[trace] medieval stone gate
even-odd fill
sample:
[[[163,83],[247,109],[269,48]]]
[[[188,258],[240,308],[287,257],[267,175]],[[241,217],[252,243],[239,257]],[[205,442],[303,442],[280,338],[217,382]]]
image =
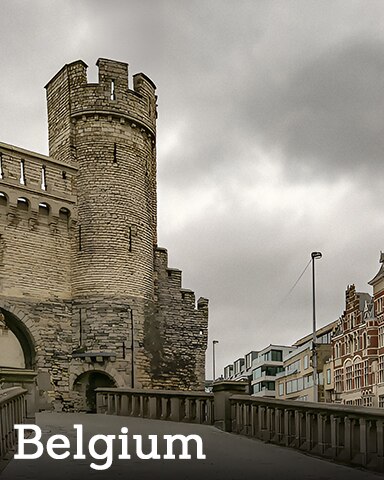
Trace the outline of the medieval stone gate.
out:
[[[42,408],[52,403],[58,408],[92,409],[92,390],[98,386],[203,390],[208,313],[208,301],[201,297],[196,304],[194,293],[181,287],[181,271],[168,267],[167,251],[157,245],[156,140],[157,99],[153,82],[144,74],[133,75],[133,89],[128,86],[128,64],[99,58],[99,80],[97,84],[87,83],[85,62],[77,61],[63,67],[46,86],[48,111],[49,157],[0,142],[0,303],[3,334],[0,338],[0,348],[7,343],[12,352],[6,357],[13,365],[0,364],[0,378],[9,383],[28,377],[37,404]]]

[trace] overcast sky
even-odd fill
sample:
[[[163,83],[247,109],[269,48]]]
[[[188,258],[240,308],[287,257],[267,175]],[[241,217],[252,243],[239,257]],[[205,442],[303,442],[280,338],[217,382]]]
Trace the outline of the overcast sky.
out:
[[[211,374],[212,340],[217,338],[217,372],[240,356],[273,343],[288,345],[311,331],[311,273],[309,268],[291,294],[286,296],[309,260],[311,251],[321,251],[324,257],[316,263],[318,326],[325,325],[342,315],[346,285],[355,283],[358,290],[372,292],[367,282],[377,273],[380,249],[384,249],[384,217],[382,213],[384,157],[384,5],[383,1],[277,0],[124,0],[0,0],[0,141],[48,154],[44,84],[65,64],[81,58],[89,65],[88,78],[96,82],[96,60],[101,56],[130,63],[130,74],[143,71],[157,84],[159,110],[158,129],[158,173],[159,245],[169,249],[170,266],[183,269],[183,286],[210,299],[208,378]]]

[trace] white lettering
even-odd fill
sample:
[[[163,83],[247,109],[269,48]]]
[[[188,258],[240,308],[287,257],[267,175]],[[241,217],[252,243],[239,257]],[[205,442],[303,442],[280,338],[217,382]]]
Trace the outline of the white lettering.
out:
[[[42,444],[39,440],[41,439],[41,429],[37,425],[29,424],[15,424],[14,427],[18,432],[18,441],[17,439],[18,447],[18,452],[14,456],[15,459],[36,459],[40,457],[43,453],[44,449]],[[25,444],[33,444],[37,447],[35,453],[31,454],[26,454],[24,450]],[[32,430],[35,432],[35,436],[32,438],[24,439],[24,432],[27,430]],[[21,439],[20,431],[23,437]]]
[[[136,452],[137,456],[141,459],[147,460],[148,459],[159,459],[162,457],[158,454],[157,447],[157,436],[155,435],[148,435],[148,437],[151,441],[151,450],[149,454],[144,454],[142,450],[142,436],[140,435],[133,435],[133,439],[137,440],[136,441]]]
[[[176,458],[173,452],[173,442],[176,440],[180,440],[182,445],[182,452],[178,459],[191,459],[191,455],[188,452],[188,443],[191,439],[196,441],[197,454],[196,457],[198,459],[206,459],[206,455],[203,452],[203,443],[201,437],[198,435],[191,435],[187,436],[181,435],[164,435],[163,437],[167,442],[167,453],[162,457],[165,459],[174,459]]]
[[[88,447],[90,455],[93,459],[104,460],[105,458],[106,462],[103,464],[99,464],[91,463],[90,467],[96,470],[105,470],[111,467],[113,456],[113,440],[117,437],[114,435],[96,435],[90,438]],[[105,442],[106,448],[104,452],[100,454],[95,450],[95,443],[99,441]]]
[[[62,449],[64,448],[69,449],[70,447],[70,443],[68,438],[64,435],[61,435],[57,434],[59,435],[54,435],[48,439],[46,447],[46,450],[49,456],[54,459],[58,459],[58,460],[67,458],[70,454],[69,450],[61,454],[55,453],[54,449]],[[61,443],[55,444],[55,441],[59,441],[63,443]]]
[[[83,452],[83,425],[79,424],[75,424],[74,427],[76,431],[76,443],[77,449],[76,453],[73,457],[73,459],[77,460],[78,459],[85,459],[86,457]]]
[[[126,427],[122,427],[120,432],[124,435],[119,435],[118,438],[121,442],[121,453],[118,457],[118,459],[123,459],[123,460],[127,459],[131,459],[131,455],[128,452],[128,438],[127,436],[128,432],[128,428]]]

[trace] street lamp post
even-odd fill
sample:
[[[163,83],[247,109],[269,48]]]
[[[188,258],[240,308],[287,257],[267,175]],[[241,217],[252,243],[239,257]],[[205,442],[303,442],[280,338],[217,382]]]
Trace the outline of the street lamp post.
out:
[[[215,340],[212,341],[213,349],[213,380],[214,382],[216,377],[215,366],[215,345],[219,343],[219,341]]]
[[[313,378],[313,391],[314,397],[313,399],[316,403],[318,400],[317,361],[316,340],[316,313],[315,290],[315,259],[323,258],[321,252],[311,252],[312,266],[312,289],[313,323],[312,348],[312,356]]]

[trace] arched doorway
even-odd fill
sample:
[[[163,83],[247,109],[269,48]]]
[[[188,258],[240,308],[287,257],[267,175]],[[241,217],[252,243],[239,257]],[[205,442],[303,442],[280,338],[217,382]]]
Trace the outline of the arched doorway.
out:
[[[33,370],[35,366],[36,360],[35,347],[34,342],[28,330],[21,320],[16,315],[0,307],[0,367],[20,368]]]
[[[73,390],[79,393],[81,397],[82,402],[82,406],[80,408],[90,413],[96,413],[96,389],[102,387],[116,387],[116,382],[107,373],[100,371],[94,370],[96,371],[89,371],[82,374],[76,379],[74,383]]]

